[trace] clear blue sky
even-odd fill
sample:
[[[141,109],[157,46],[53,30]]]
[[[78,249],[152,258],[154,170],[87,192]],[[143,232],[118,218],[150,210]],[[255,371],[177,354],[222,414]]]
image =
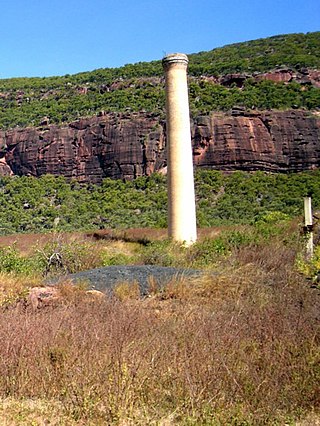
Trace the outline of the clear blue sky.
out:
[[[129,63],[161,59],[164,53],[180,52],[191,53],[208,50],[227,44],[280,34],[299,32],[320,31],[320,0],[161,0],[24,0],[1,0],[0,19],[0,78],[31,76],[46,76],[72,74],[79,72],[108,67],[116,67]]]

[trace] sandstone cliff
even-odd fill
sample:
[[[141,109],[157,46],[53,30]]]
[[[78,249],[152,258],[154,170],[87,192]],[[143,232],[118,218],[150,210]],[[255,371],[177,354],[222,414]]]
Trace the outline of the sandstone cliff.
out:
[[[111,113],[102,116],[79,120],[66,126],[45,126],[41,128],[16,129],[0,133],[0,175],[27,175],[38,176],[48,173],[55,175],[62,175],[84,182],[98,183],[105,177],[129,179],[163,170],[166,165],[165,123],[157,115],[142,113],[119,114]],[[282,112],[259,112],[249,113],[235,110],[229,115],[218,113],[194,119],[191,128],[195,166],[224,170],[261,170],[277,172],[298,171],[314,169],[320,167],[320,117],[304,111],[295,110]]]

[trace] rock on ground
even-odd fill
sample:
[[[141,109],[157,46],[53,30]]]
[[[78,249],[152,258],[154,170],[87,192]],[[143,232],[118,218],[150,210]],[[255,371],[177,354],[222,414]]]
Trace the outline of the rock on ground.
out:
[[[148,295],[149,281],[153,279],[159,287],[163,287],[174,278],[197,276],[201,275],[202,271],[191,269],[182,269],[170,267],[164,267],[151,265],[133,266],[112,266],[94,269],[69,275],[68,278],[71,278],[73,282],[88,281],[91,288],[101,291],[105,293],[110,293],[115,286],[120,283],[127,282],[131,283],[136,282],[139,284],[141,295]]]

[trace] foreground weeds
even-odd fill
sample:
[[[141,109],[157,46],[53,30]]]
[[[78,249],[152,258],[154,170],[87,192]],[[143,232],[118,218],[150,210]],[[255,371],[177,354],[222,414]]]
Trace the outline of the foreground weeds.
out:
[[[38,424],[57,415],[60,421],[51,424],[104,425],[231,425],[296,424],[293,420],[319,408],[320,355],[319,344],[319,297],[292,268],[292,250],[283,246],[269,246],[258,251],[240,250],[219,275],[210,274],[201,278],[173,280],[162,292],[151,281],[152,295],[144,300],[127,296],[128,288],[124,285],[118,289],[121,297],[92,299],[68,296],[69,302],[33,312],[27,310],[7,308],[2,310],[0,316],[0,394],[3,408],[7,403],[7,418],[16,419],[10,424]]]
[[[203,268],[205,275],[190,278],[176,277],[164,289],[150,276],[148,297],[140,299],[138,283],[119,282],[111,299],[86,292],[86,285],[75,287],[66,281],[58,287],[59,296],[53,304],[45,303],[32,308],[15,301],[25,298],[29,288],[40,283],[30,275],[13,275],[9,265],[22,265],[16,251],[2,252],[8,266],[7,274],[1,274],[0,341],[0,423],[11,425],[163,425],[307,425],[310,419],[316,424],[320,407],[320,349],[319,318],[320,298],[319,289],[296,270],[297,255],[302,255],[300,238],[295,228],[263,226],[224,231],[211,238],[204,238],[189,249],[175,245],[165,240],[146,243],[137,250],[136,242],[125,243],[117,240],[98,242],[95,253],[89,240],[83,248],[76,243],[42,246],[42,254],[47,256],[54,251],[63,255],[64,265],[78,268],[76,261],[87,266],[96,264],[96,259],[107,258],[110,265],[121,255],[141,263]]]
[[[22,299],[25,299],[29,292],[30,288],[35,287],[41,284],[41,277],[35,276],[27,277],[10,273],[0,273],[0,307],[4,307],[13,305]]]

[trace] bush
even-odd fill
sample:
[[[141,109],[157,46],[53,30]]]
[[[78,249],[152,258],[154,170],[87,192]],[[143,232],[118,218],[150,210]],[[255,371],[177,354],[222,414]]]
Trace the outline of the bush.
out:
[[[180,245],[173,242],[169,240],[165,240],[161,241],[156,241],[152,242],[141,248],[140,255],[139,257],[142,263],[148,265],[156,265],[168,267],[173,266],[180,264],[179,260],[181,257],[184,250]]]
[[[9,246],[7,247],[0,248],[0,272],[5,273],[11,273],[23,275],[27,276],[34,275],[41,271],[41,264],[36,258],[32,257],[23,257],[16,248],[15,246]]]
[[[305,249],[300,254],[297,259],[297,266],[298,270],[302,273],[308,278],[312,280],[319,287],[320,287],[319,283],[320,273],[320,245],[318,245],[314,248],[314,251],[313,255],[311,259],[307,259],[306,256]],[[306,245],[306,240],[305,243]]]
[[[213,239],[209,238],[206,238],[202,241],[198,241],[189,248],[187,254],[187,262],[193,267],[199,268],[206,267],[211,268],[216,266],[217,262],[230,253],[224,239],[219,237]]]
[[[42,268],[43,274],[68,274],[94,268],[103,265],[103,259],[102,252],[98,250],[94,243],[81,242],[77,241],[71,242],[65,242],[57,240],[46,244],[44,248],[39,250],[37,256]]]
[[[134,263],[135,259],[135,257],[124,253],[118,253],[112,254],[108,253],[106,254],[102,254],[102,266],[107,267],[105,266],[122,265],[128,265]]]

